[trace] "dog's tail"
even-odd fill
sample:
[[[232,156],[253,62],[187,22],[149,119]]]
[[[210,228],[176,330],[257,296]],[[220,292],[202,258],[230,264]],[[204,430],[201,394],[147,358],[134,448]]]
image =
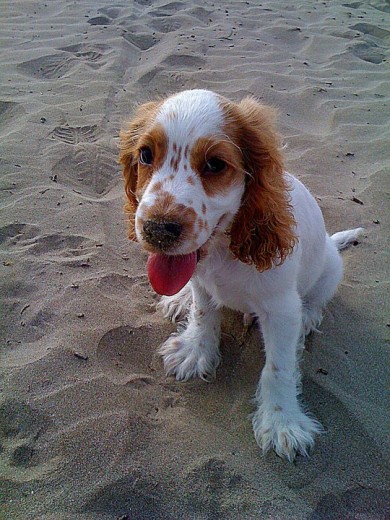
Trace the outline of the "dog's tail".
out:
[[[357,242],[359,236],[364,232],[364,228],[357,228],[348,230],[338,232],[332,235],[331,238],[334,243],[339,251],[347,247],[352,243]]]

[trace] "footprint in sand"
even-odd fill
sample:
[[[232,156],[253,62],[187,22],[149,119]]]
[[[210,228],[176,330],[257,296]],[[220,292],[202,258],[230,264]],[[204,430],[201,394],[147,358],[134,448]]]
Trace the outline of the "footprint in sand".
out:
[[[169,2],[169,3],[162,5],[148,13],[152,16],[158,17],[162,17],[167,15],[171,15],[185,8],[185,3],[183,2]]]
[[[118,478],[113,482],[101,484],[88,503],[84,506],[84,510],[88,513],[92,513],[94,518],[100,517],[104,512],[111,518],[116,518],[124,520],[136,519],[171,520],[175,520],[178,518],[177,513],[172,512],[172,506],[167,498],[172,496],[172,489],[165,488],[165,486],[147,474],[147,470],[130,467],[128,475]]]
[[[176,15],[177,10],[180,10],[175,6],[179,6],[183,10],[185,6],[182,4],[176,3],[172,3],[150,12],[150,16],[156,18],[150,22],[150,26],[156,30],[165,33],[173,32],[179,30],[183,25],[188,24],[189,17],[197,19],[205,24],[209,23],[213,11],[204,9],[203,7],[197,7],[185,10]]]
[[[383,29],[380,28],[374,25],[366,23],[359,23],[355,25],[350,27],[352,29],[360,32],[364,34],[367,34],[376,38],[381,39],[386,39],[390,37],[390,31]]]
[[[36,226],[32,225],[23,223],[14,223],[12,224],[6,225],[0,228],[0,244],[8,242],[12,245],[16,244],[20,241],[28,241],[35,238],[39,233],[40,229]]]
[[[55,79],[63,77],[77,65],[81,61],[93,68],[99,68],[104,65],[103,56],[102,52],[110,48],[106,45],[88,46],[80,44],[73,46],[62,48],[63,53],[54,54],[27,61],[17,65],[22,71],[28,74],[46,79]]]
[[[152,35],[148,33],[138,33],[136,34],[128,32],[123,32],[123,38],[130,43],[142,51],[147,50],[155,45],[160,41],[157,37]]]
[[[237,473],[232,469],[228,467],[225,461],[214,457],[205,459],[201,459],[195,462],[188,471],[186,479],[193,499],[197,504],[200,510],[207,510],[214,513],[218,518],[223,516],[223,505],[228,499],[238,503],[248,496],[247,487],[241,475]]]
[[[35,446],[36,442],[41,435],[47,430],[51,423],[50,419],[38,411],[33,409],[26,403],[13,399],[9,399],[0,405],[0,440],[2,448],[0,457],[4,460],[6,466],[25,468],[38,465]],[[14,470],[6,468],[6,472],[10,474],[10,479]]]
[[[178,30],[182,27],[182,22],[176,17],[170,16],[168,17],[164,17],[160,19],[153,20],[150,24],[151,27],[156,30],[163,33],[167,33],[174,32]]]
[[[212,457],[207,459],[196,462],[195,467],[191,468],[188,475],[188,479],[194,484],[198,483],[207,487],[211,487],[215,490],[220,490],[237,485],[242,481],[242,476],[233,473],[226,465],[225,461]]]
[[[73,145],[77,144],[81,142],[94,142],[98,139],[97,130],[97,125],[92,125],[90,126],[77,127],[63,126],[59,126],[54,129],[51,135],[53,139],[54,139]]]
[[[35,256],[40,256],[52,261],[64,263],[68,265],[74,264],[79,265],[82,260],[88,262],[89,258],[96,250],[96,245],[94,241],[86,237],[78,235],[64,235],[59,233],[57,234],[52,234],[39,236],[30,244],[28,249],[29,253]]]
[[[75,192],[86,196],[99,198],[105,195],[117,184],[118,178],[118,170],[114,156],[114,152],[110,149],[101,146],[84,144],[76,147],[69,152],[56,163],[52,168],[52,173],[58,183],[72,188]],[[60,135],[65,142],[76,144],[77,139],[82,135],[92,140],[96,138],[95,134],[92,127],[83,127],[91,129],[83,132],[72,132],[67,133],[62,129],[57,132],[57,136]]]
[[[376,64],[382,63],[385,58],[385,54],[380,47],[382,40],[387,41],[390,37],[390,31],[383,29],[371,24],[365,23],[359,23],[349,27],[352,29],[368,36],[368,38],[364,37],[364,41],[357,42],[352,47],[353,54],[364,61]],[[374,38],[377,42],[373,41]]]
[[[381,64],[385,58],[385,56],[379,49],[377,45],[373,42],[358,42],[352,46],[352,51],[354,55],[364,61],[375,64]]]
[[[210,17],[213,13],[213,10],[206,10],[205,8],[201,7],[195,7],[189,10],[185,13],[187,14],[198,19],[199,20],[204,23],[209,23],[210,19]]]
[[[96,253],[96,243],[87,237],[79,235],[65,235],[60,233],[54,234],[41,235],[38,227],[25,224],[11,224],[0,229],[0,244],[3,243],[11,248],[16,247],[16,251],[25,250],[31,255],[44,258],[46,260],[63,263],[70,266],[74,265],[79,267],[81,263],[88,264],[90,257]]]
[[[97,350],[97,358],[105,374],[113,383],[121,385],[129,385],[137,387],[143,387],[154,383],[153,371],[151,370],[150,365],[154,351],[162,341],[161,333],[157,328],[150,325],[137,326],[139,327],[127,326],[123,326],[110,330],[103,336],[99,342]]]
[[[100,67],[104,63],[99,63],[103,58],[105,53],[111,49],[111,47],[107,45],[103,44],[97,44],[93,45],[82,43],[78,44],[69,46],[59,49],[68,52],[72,54],[77,58],[84,61],[88,62],[91,66],[97,62]]]
[[[110,18],[109,18],[106,16],[98,16],[96,17],[90,18],[88,21],[89,24],[92,25],[106,26],[110,24],[111,22]]]
[[[115,7],[105,7],[98,9],[98,13],[109,17],[110,19],[114,19],[118,17],[121,11],[121,8]]]
[[[163,371],[156,371],[153,367],[158,346],[173,332],[174,328],[169,322],[157,327],[149,323],[135,326],[130,325],[118,327],[108,331],[100,340],[97,349],[97,358],[105,375],[115,384],[124,385],[130,385],[134,387],[144,387],[158,383],[156,378],[161,377],[162,383],[166,382]],[[141,280],[140,285],[144,284]]]
[[[203,66],[205,63],[205,59],[192,55],[176,54],[172,54],[165,59],[161,64],[176,69],[192,69]]]
[[[102,26],[106,26],[111,24],[112,20],[118,17],[119,13],[120,13],[120,9],[116,7],[107,7],[98,9],[99,16],[93,17],[87,20],[90,25]]]
[[[59,54],[56,54],[45,56],[19,64],[18,67],[24,72],[28,74],[46,79],[56,79],[65,76],[75,65],[77,61],[74,57],[66,53]]]

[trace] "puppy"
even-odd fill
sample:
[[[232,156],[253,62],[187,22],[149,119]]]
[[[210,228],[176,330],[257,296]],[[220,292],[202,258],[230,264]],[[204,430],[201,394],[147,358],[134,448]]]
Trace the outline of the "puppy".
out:
[[[251,98],[234,103],[213,92],[205,90],[188,90],[172,96],[163,101],[148,103],[139,107],[132,122],[120,134],[120,160],[123,166],[127,199],[126,210],[129,216],[129,238],[138,241],[149,254],[147,269],[150,281],[155,291],[163,296],[160,306],[166,316],[175,319],[189,311],[186,329],[171,336],[160,348],[166,372],[180,380],[198,377],[207,380],[214,377],[220,360],[219,345],[220,340],[221,308],[225,306],[257,318],[260,324],[266,353],[266,360],[256,392],[257,407],[252,420],[256,440],[265,452],[273,448],[278,455],[293,460],[297,452],[306,456],[321,428],[320,424],[303,410],[298,400],[300,378],[297,363],[298,348],[304,336],[319,326],[324,307],[334,294],[342,276],[342,263],[339,250],[356,240],[362,229],[346,230],[330,237],[326,232],[322,213],[316,201],[300,181],[284,170],[279,137],[274,127],[274,111]]]

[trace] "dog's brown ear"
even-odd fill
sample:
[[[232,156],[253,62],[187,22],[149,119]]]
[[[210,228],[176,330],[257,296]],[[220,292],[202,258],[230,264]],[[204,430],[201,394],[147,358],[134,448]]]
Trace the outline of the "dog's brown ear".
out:
[[[131,122],[126,127],[120,131],[120,151],[119,160],[123,167],[123,172],[125,183],[125,190],[127,197],[127,201],[125,205],[125,210],[129,215],[129,231],[128,235],[131,240],[136,240],[135,225],[135,214],[138,204],[136,193],[138,178],[138,164],[135,158],[135,154],[137,147],[138,140],[143,133],[150,122],[159,104],[158,102],[149,102],[138,107],[135,115]]]
[[[291,208],[287,182],[284,176],[283,160],[281,150],[280,139],[274,127],[275,112],[272,108],[262,105],[251,98],[247,98],[233,108],[231,115],[234,119],[238,129],[236,139],[238,140],[243,155],[246,174],[245,181],[246,185],[240,208],[235,217],[230,232],[230,249],[234,256],[244,263],[254,264],[259,271],[264,271],[275,265],[281,264],[292,251],[297,239],[294,233],[295,229],[295,222]]]

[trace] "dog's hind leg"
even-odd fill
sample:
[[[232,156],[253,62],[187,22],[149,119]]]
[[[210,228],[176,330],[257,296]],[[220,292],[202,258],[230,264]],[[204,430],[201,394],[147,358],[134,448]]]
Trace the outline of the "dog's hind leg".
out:
[[[326,305],[334,295],[342,278],[343,266],[341,257],[334,241],[328,236],[326,242],[325,261],[322,273],[315,284],[303,298],[303,329],[305,336],[313,331],[317,331],[323,317],[323,311]]]

